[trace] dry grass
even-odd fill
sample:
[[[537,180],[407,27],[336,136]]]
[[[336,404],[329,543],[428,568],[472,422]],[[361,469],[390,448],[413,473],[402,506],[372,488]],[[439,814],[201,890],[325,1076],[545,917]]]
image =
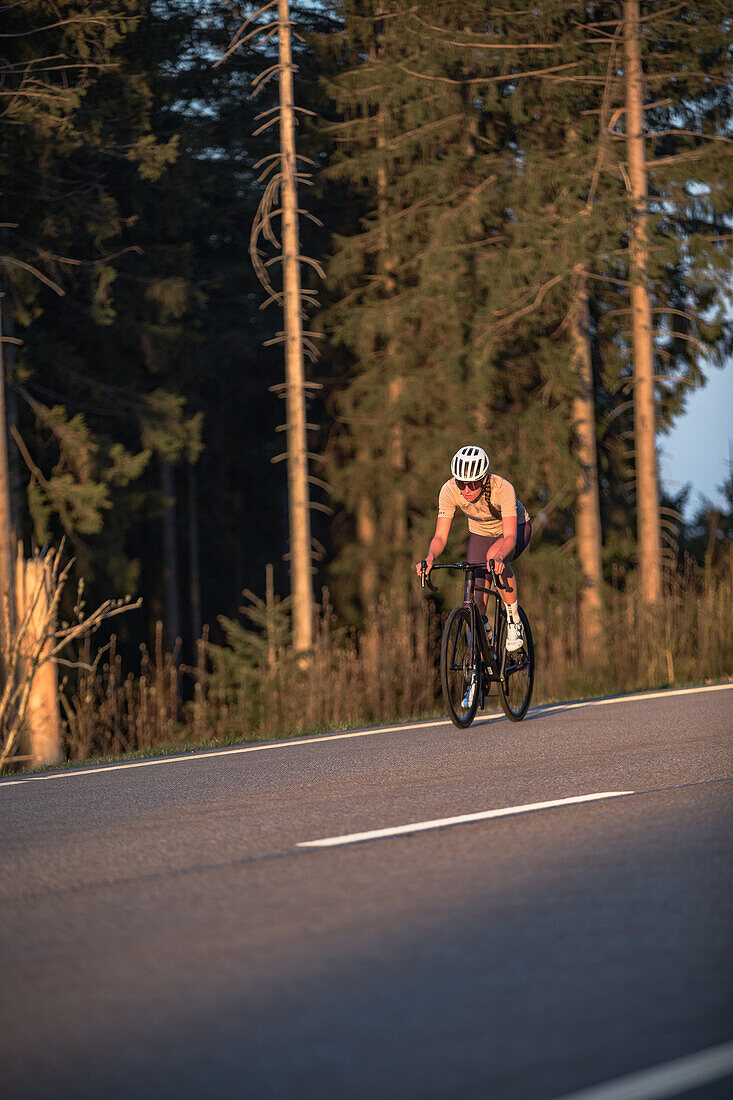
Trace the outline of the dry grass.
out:
[[[144,651],[138,675],[125,674],[113,644],[93,670],[81,672],[75,691],[66,691],[64,698],[65,749],[70,760],[159,748],[277,738],[293,734],[414,718],[442,711],[437,662],[442,619],[435,607],[415,595],[383,601],[359,635],[338,625],[326,595],[318,619],[315,649],[310,664],[302,668],[288,650],[252,644],[253,632],[246,646],[215,647],[202,640],[198,668],[180,670],[173,655],[163,652],[160,630],[152,653]],[[733,673],[733,560],[728,571],[713,577],[692,569],[674,578],[661,613],[653,615],[644,610],[633,589],[608,593],[602,659],[588,663],[578,644],[576,603],[523,590],[534,633],[537,669],[534,702],[574,698],[729,678]],[[182,703],[181,678],[191,678],[194,698]]]
[[[597,659],[589,661],[578,642],[580,636],[578,607],[576,601],[529,597],[527,601],[535,641],[536,665],[535,700],[552,701],[603,694],[631,692],[648,688],[721,680],[733,677],[733,555],[726,574],[706,575],[688,565],[687,571],[672,576],[661,611],[651,611],[643,605],[632,582],[624,592],[607,591],[602,649]]]

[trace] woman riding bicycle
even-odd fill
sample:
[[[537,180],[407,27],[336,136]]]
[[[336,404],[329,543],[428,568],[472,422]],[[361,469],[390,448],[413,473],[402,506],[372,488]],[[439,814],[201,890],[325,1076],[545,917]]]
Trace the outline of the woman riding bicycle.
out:
[[[507,632],[506,649],[511,652],[521,649],[524,642],[522,625],[519,614],[516,578],[509,564],[517,559],[528,545],[531,535],[531,522],[527,511],[517,499],[513,485],[496,474],[489,474],[490,464],[487,453],[479,446],[469,445],[461,448],[454,456],[451,463],[452,477],[440,489],[436,528],[426,556],[426,574],[431,571],[435,557],[445,548],[456,507],[467,516],[469,535],[466,557],[468,562],[494,561],[494,572],[503,578],[508,589],[499,591],[507,612]],[[486,570],[477,570],[476,598],[485,613],[487,598],[483,582],[487,574]],[[416,570],[420,575],[422,563],[417,563]]]

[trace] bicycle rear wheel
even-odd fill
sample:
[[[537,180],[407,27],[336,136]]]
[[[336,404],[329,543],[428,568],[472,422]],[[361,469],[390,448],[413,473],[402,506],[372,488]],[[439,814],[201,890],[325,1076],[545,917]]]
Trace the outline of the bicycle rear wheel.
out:
[[[444,627],[441,650],[441,680],[444,699],[453,723],[460,728],[467,728],[475,717],[478,708],[481,686],[481,659],[472,625],[471,613],[465,606],[452,609]]]
[[[499,681],[499,696],[502,707],[509,720],[520,721],[525,715],[531,700],[534,677],[534,650],[530,624],[524,611],[520,606],[519,611],[524,633],[524,644],[521,650],[506,653],[505,678]],[[499,635],[499,653],[503,654],[505,649],[507,630],[506,616],[502,614]]]

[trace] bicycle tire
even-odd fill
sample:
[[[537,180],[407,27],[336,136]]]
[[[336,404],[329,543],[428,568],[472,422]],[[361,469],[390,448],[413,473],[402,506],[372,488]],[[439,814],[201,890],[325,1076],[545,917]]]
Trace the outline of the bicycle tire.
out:
[[[513,653],[506,652],[506,679],[499,681],[499,695],[502,708],[507,717],[512,721],[521,721],[525,715],[531,700],[534,678],[534,648],[530,624],[524,611],[520,606],[519,611],[524,633],[524,645],[521,649]],[[507,630],[506,616],[502,615],[499,636],[499,653],[504,654]]]
[[[482,662],[476,639],[472,631],[471,613],[466,607],[456,607],[450,613],[444,627],[441,648],[441,682],[444,699],[453,724],[462,729],[468,728],[475,716],[479,705],[481,690]],[[470,707],[464,707],[462,701],[474,675],[476,676],[476,687]]]

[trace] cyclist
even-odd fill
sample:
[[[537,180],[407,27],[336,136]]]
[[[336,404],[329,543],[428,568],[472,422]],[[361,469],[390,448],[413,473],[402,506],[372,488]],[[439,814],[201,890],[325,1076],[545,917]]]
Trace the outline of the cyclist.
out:
[[[467,516],[469,533],[466,560],[472,562],[494,560],[494,572],[503,578],[509,588],[499,590],[507,615],[506,649],[511,652],[521,649],[524,642],[522,625],[519,616],[516,578],[509,564],[518,558],[528,545],[531,535],[531,522],[527,511],[517,498],[512,484],[496,474],[491,474],[488,455],[481,447],[470,445],[459,448],[451,463],[451,477],[440,489],[436,528],[425,559],[428,574],[432,568],[434,560],[445,548],[456,507]],[[485,614],[487,599],[484,583],[487,570],[477,570],[476,599]],[[416,563],[416,569],[419,576],[422,563]]]

